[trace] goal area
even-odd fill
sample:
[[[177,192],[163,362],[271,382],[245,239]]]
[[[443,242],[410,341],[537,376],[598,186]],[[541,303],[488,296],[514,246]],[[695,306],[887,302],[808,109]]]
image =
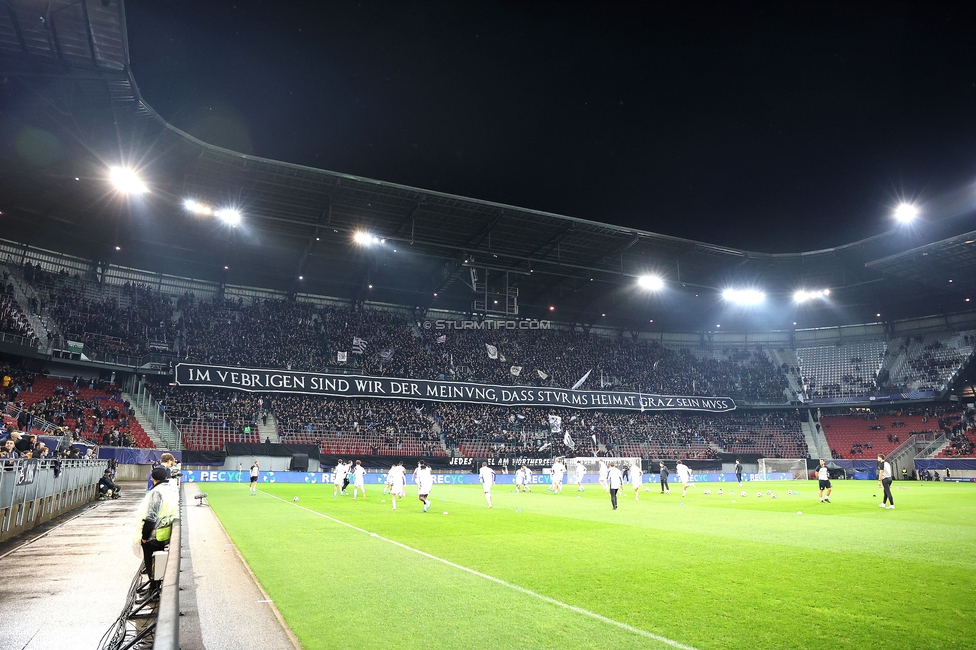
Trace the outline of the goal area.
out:
[[[805,459],[760,458],[758,461],[758,473],[757,480],[773,480],[771,475],[776,474],[786,474],[782,478],[787,479],[802,480],[807,478],[807,465]]]

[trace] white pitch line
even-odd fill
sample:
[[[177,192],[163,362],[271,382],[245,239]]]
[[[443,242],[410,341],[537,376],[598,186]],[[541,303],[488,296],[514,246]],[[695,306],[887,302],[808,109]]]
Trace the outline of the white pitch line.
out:
[[[464,566],[376,534],[325,514],[268,493],[261,491],[262,493],[285,503],[299,508],[318,516],[404,549],[452,567],[536,598],[548,603],[617,627],[640,636],[654,640],[672,647],[684,650],[698,650],[693,647],[610,618],[580,607],[565,603],[531,590]]]

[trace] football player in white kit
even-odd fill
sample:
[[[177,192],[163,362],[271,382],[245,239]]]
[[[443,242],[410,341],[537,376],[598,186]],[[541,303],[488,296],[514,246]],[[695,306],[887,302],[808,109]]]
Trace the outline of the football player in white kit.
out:
[[[427,512],[431,503],[429,497],[430,491],[433,484],[433,478],[431,470],[423,461],[419,461],[415,474],[418,490],[418,498],[424,503],[423,512]]]
[[[553,491],[555,493],[561,493],[562,489],[563,476],[565,469],[565,467],[561,461],[562,460],[556,459],[551,469],[551,476]]]
[[[609,469],[606,463],[602,459],[599,463],[599,481],[600,485],[604,487],[605,492],[609,493],[610,487],[609,489],[608,479]]]
[[[341,458],[338,461],[334,471],[334,492],[333,497],[336,498],[342,487],[348,467]]]
[[[360,460],[356,460],[354,470],[353,468],[354,484],[354,500],[357,500],[357,491],[362,491],[363,497],[366,498],[365,485],[365,478],[366,470],[363,468]]]
[[[687,490],[689,486],[694,487],[694,483],[692,481],[692,477],[690,468],[684,464],[682,460],[679,459],[676,465],[676,469],[679,476],[679,479],[683,486],[682,498],[686,495]]]
[[[391,479],[393,472],[394,474],[397,465],[393,464],[388,472],[386,477],[385,482],[383,493],[385,496],[389,492],[391,485]]]
[[[517,493],[521,492],[524,487],[525,489],[525,472],[524,474],[525,465],[516,470],[515,477],[515,492]]]
[[[523,486],[525,491],[531,492],[531,482],[532,470],[527,465],[523,465],[522,469],[523,475]]]
[[[576,477],[576,482],[578,487],[578,491],[584,491],[585,489],[582,484],[585,476],[586,470],[585,466],[581,460],[577,460],[575,471]]]
[[[390,492],[393,505],[391,509],[396,510],[396,501],[397,497],[401,498],[405,498],[405,493],[406,473],[401,461],[390,471],[391,483]]]
[[[488,504],[488,509],[492,508],[491,486],[493,485],[495,472],[491,468],[487,466],[487,462],[482,462],[481,468],[479,471],[479,479],[483,484],[484,494]]]
[[[635,492],[635,500],[639,500],[639,494],[642,483],[642,469],[639,459],[632,459],[632,465],[629,472],[632,485]]]

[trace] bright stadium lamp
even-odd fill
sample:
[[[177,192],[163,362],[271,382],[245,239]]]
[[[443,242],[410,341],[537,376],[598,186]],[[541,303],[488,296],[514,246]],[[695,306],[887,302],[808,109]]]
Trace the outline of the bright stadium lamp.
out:
[[[184,208],[195,214],[203,216],[208,216],[214,213],[213,209],[209,206],[200,203],[193,199],[186,199],[184,202]]]
[[[800,304],[812,300],[826,298],[830,293],[829,289],[823,289],[814,291],[802,290],[798,290],[793,294],[794,302]]]
[[[358,231],[354,233],[353,239],[356,244],[363,246],[370,246],[381,242],[381,240],[375,236],[365,231]],[[384,244],[385,240],[383,240]]]
[[[896,209],[894,213],[894,218],[899,222],[905,224],[912,222],[918,215],[918,210],[914,205],[907,203],[901,203]]]
[[[121,193],[128,194],[141,194],[147,192],[148,188],[138,177],[134,171],[119,167],[110,167],[110,180]]]
[[[760,304],[765,301],[765,294],[761,291],[753,289],[730,289],[723,290],[722,295],[723,299],[732,303],[745,306],[752,306]]]
[[[228,225],[234,227],[240,224],[242,218],[240,213],[238,210],[231,208],[223,208],[214,211],[213,214]]]
[[[664,286],[664,282],[662,278],[654,275],[643,275],[638,277],[637,282],[640,287],[644,289],[655,291],[662,289]]]

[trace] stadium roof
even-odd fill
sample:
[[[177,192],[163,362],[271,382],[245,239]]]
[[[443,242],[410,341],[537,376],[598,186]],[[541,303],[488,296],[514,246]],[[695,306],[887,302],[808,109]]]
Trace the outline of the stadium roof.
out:
[[[209,145],[167,124],[142,100],[128,63],[124,8],[118,0],[52,1],[41,16],[34,1],[8,0],[0,11],[0,73],[3,77],[5,148],[0,164],[0,208],[4,237],[104,262],[203,279],[349,298],[469,311],[487,277],[488,306],[505,305],[504,286],[518,289],[519,316],[647,329],[776,328],[851,323],[965,310],[975,296],[971,271],[976,262],[971,233],[957,236],[959,217],[973,210],[968,197],[946,199],[925,226],[895,230],[838,248],[794,254],[752,252],[253,157]],[[729,309],[718,296],[728,286],[760,286],[769,296],[768,304],[759,310]],[[135,168],[151,192],[137,197],[120,197],[107,182],[110,165]],[[185,199],[241,211],[242,223],[236,229],[186,211]],[[830,301],[797,307],[791,303],[794,290],[830,288]],[[635,278],[650,273],[665,279],[665,290],[652,294],[636,288]],[[352,243],[356,232],[367,232],[380,241],[366,247]],[[755,232],[756,248],[763,248],[763,232]]]

